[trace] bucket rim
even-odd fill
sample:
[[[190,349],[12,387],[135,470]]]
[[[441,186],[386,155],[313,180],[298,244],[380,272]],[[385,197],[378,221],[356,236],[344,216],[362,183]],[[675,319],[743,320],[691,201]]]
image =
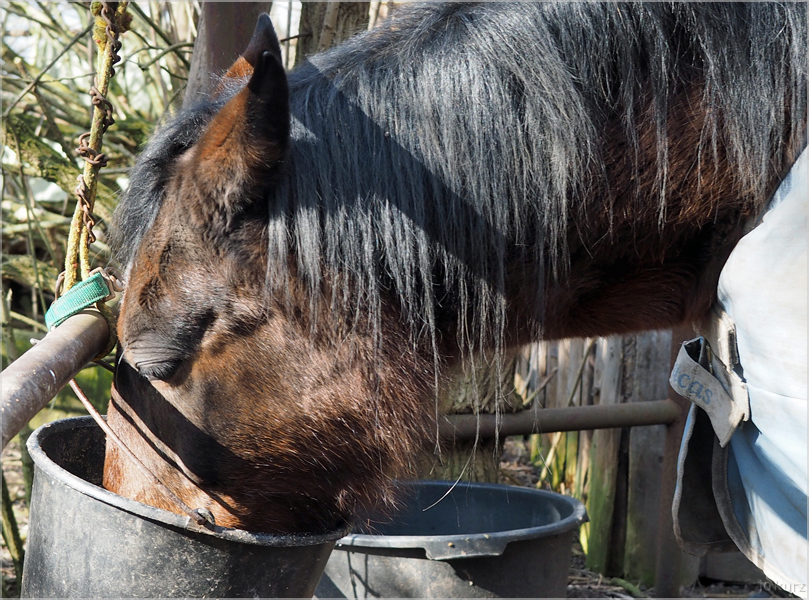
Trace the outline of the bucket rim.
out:
[[[472,482],[459,482],[435,480],[398,481],[402,487],[415,486],[458,490],[471,489],[504,492],[525,496],[541,497],[552,500],[555,505],[566,505],[570,510],[570,514],[553,523],[531,527],[480,533],[439,535],[382,535],[351,533],[339,540],[336,546],[350,551],[350,548],[424,549],[428,559],[439,560],[485,556],[500,556],[508,544],[516,541],[548,538],[569,532],[589,520],[585,507],[578,499],[551,491],[525,488],[503,484]]]
[[[191,532],[206,535],[226,541],[269,547],[311,546],[331,543],[345,536],[351,528],[350,523],[327,533],[275,534],[254,532],[217,526],[212,530],[199,526],[188,516],[184,516],[123,497],[91,483],[71,473],[52,460],[41,447],[41,443],[50,436],[68,430],[91,428],[99,428],[90,415],[60,419],[40,426],[29,437],[26,445],[29,453],[38,470],[80,493],[107,505],[142,518]]]

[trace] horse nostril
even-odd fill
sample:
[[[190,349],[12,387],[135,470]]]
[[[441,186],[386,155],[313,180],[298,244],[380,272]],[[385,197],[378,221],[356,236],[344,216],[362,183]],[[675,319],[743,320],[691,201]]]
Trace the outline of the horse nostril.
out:
[[[199,508],[193,510],[196,514],[202,517],[208,525],[212,526],[212,527],[216,525],[215,518],[213,514],[209,509],[203,507]]]

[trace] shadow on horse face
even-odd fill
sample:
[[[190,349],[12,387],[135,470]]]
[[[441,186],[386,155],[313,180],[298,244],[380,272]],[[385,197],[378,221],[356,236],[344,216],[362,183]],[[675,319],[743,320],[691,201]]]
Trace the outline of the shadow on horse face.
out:
[[[219,525],[268,532],[320,531],[393,502],[390,479],[413,471],[419,452],[435,433],[435,393],[443,366],[475,351],[546,338],[599,335],[670,326],[698,316],[709,307],[720,268],[741,233],[742,220],[762,203],[728,164],[728,149],[701,103],[704,80],[673,85],[664,118],[673,134],[665,152],[667,189],[664,211],[660,194],[660,116],[654,113],[657,99],[644,91],[633,100],[637,124],[627,124],[620,103],[599,105],[598,153],[572,161],[582,169],[558,203],[546,203],[552,219],[539,214],[545,205],[531,201],[544,184],[525,179],[507,188],[526,197],[480,201],[476,181],[450,176],[439,167],[461,161],[432,130],[423,133],[442,150],[428,153],[416,138],[393,128],[335,82],[359,44],[397,37],[420,12],[447,10],[445,21],[477,11],[499,11],[501,7],[408,8],[399,27],[368,35],[324,62],[307,65],[291,80],[293,101],[270,20],[263,15],[248,49],[225,76],[211,105],[166,127],[177,139],[158,139],[170,152],[147,148],[117,215],[135,246],[119,320],[120,359],[107,421],[154,473],[190,507],[210,509]],[[143,481],[139,472],[109,443],[103,485],[119,494],[172,511],[178,508]],[[528,145],[516,148],[514,164],[479,166],[490,178],[521,179],[513,173],[534,158]],[[786,137],[762,187],[773,188],[800,136]],[[522,136],[535,124],[519,101],[520,89],[512,106],[485,106],[492,112],[512,110],[525,120]],[[481,161],[514,136],[489,131]],[[537,168],[550,178],[561,168],[554,156],[537,158]],[[426,118],[410,107],[400,128]],[[366,147],[367,165],[350,158],[355,147]],[[528,212],[526,225],[509,224],[519,208]],[[546,91],[539,105],[554,104]]]

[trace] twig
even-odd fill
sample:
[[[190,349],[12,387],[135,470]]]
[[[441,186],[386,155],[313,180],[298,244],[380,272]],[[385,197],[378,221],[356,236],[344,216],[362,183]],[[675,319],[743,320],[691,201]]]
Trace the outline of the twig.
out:
[[[22,99],[25,95],[33,89],[48,70],[55,65],[58,60],[80,39],[92,30],[94,24],[91,23],[72,38],[70,42],[60,51],[19,95],[8,107],[3,114],[3,118],[7,119],[11,111]]]
[[[58,79],[46,79],[42,76],[37,84],[36,79],[31,77],[29,71],[34,69],[34,65],[28,65],[22,58],[7,47],[2,48],[2,57],[9,65],[13,65],[20,73],[22,77],[16,78],[4,77],[5,82],[10,86],[21,89],[26,83],[37,85],[37,89],[55,96],[60,101],[56,102],[49,100],[53,108],[57,109],[66,115],[65,120],[75,124],[81,124],[81,127],[86,128],[88,123],[86,107],[77,103],[72,90],[66,86]]]
[[[90,77],[95,73],[85,73],[83,74],[69,77],[51,78],[44,80],[40,80],[43,84],[55,82],[73,81],[79,79]],[[14,84],[16,82],[19,84],[31,83],[34,79],[30,78],[25,78],[17,76],[13,77],[8,75],[0,75],[0,78],[6,82]]]
[[[13,511],[9,493],[4,476],[0,472],[0,479],[2,482],[2,535],[12,559],[18,581],[22,580],[22,571],[24,560],[24,551],[17,524]]]
[[[14,138],[18,156],[21,182],[22,194],[26,201],[26,219],[29,250],[32,260],[33,269],[35,282],[34,291],[38,293],[41,304],[43,308],[47,306],[45,302],[42,290],[42,281],[39,274],[38,261],[36,255],[36,247],[33,236],[33,231],[31,227],[31,221],[33,217],[33,209],[30,204],[29,191],[25,178],[22,171],[21,147],[19,137],[15,129],[11,128],[12,134]],[[54,255],[47,240],[41,230],[39,232],[49,251],[52,259],[55,263]],[[33,220],[38,224],[38,219]]]
[[[12,127],[12,132],[15,142],[18,155],[18,162],[22,195],[25,201],[26,216],[27,214],[26,224],[29,231],[29,242],[32,246],[31,252],[35,252],[35,246],[33,241],[33,237],[30,233],[30,225],[32,221],[50,257],[52,262],[56,263],[56,256],[49,239],[45,234],[42,228],[34,206],[35,200],[27,183],[22,165],[22,154],[19,137],[17,131]],[[39,286],[40,280],[37,276],[37,281]],[[43,307],[45,305],[43,298]],[[36,271],[36,263],[34,266]]]
[[[169,99],[166,105],[167,107],[171,107],[177,98],[185,91],[187,87],[187,83],[180,86],[177,90]],[[108,174],[112,172],[112,169],[107,171]],[[187,82],[187,78],[186,81]]]
[[[550,449],[547,456],[543,461],[543,467],[540,473],[537,483],[537,487],[541,486],[542,481],[544,481],[549,471],[549,465],[553,462],[559,443],[560,443],[563,432],[555,432]]]
[[[193,49],[194,43],[192,42],[182,42],[169,47],[164,49],[155,57],[146,63],[136,63],[140,69],[145,71],[153,64],[159,60],[168,53],[184,47],[192,47]]]
[[[527,396],[523,403],[523,406],[526,406],[532,402],[539,392],[545,389],[550,382],[557,373],[558,371],[558,367],[554,367],[551,372],[551,373],[546,376],[536,389],[532,391],[530,395]]]
[[[43,324],[35,320],[14,311],[9,310],[8,314],[11,318],[29,325],[34,328],[47,333],[48,331],[47,327]]]
[[[132,3],[130,7],[132,11],[145,21],[152,29],[158,35],[170,46],[174,45],[174,43],[166,33],[147,15],[143,11],[136,3]],[[190,63],[177,49],[173,49],[174,53],[187,69],[190,70]]]
[[[54,117],[49,105],[43,97],[38,87],[35,87],[32,91],[40,106],[50,129],[57,142],[67,157],[71,156],[72,149],[69,147],[61,131],[56,124]]]
[[[19,4],[21,3],[12,3],[7,4],[6,10],[7,12],[15,15],[32,22],[36,23],[42,27],[57,34],[65,34],[62,30],[43,20],[31,14],[26,10],[21,10]]]
[[[45,229],[70,224],[70,218],[64,217],[43,221],[39,222],[39,227]],[[11,235],[20,233],[24,233],[27,231],[28,223],[18,223],[20,224],[7,225],[2,228],[2,233],[5,235]]]
[[[307,38],[313,35],[311,32],[305,32],[301,33],[281,39],[279,40],[279,44],[298,39]]]
[[[56,20],[50,11],[45,4],[45,3],[40,0],[36,2],[39,8],[48,18],[54,26],[54,30],[64,35],[65,33],[64,29],[60,23]]]
[[[182,81],[188,81],[188,77],[185,77],[174,72],[165,65],[159,65],[160,70],[164,71],[172,77],[178,79]],[[169,92],[166,88],[165,92]]]
[[[565,403],[564,407],[568,407],[572,405],[572,401],[579,386],[582,380],[583,372],[592,350],[595,346],[595,340],[591,340],[583,355],[583,357],[577,372],[576,378]],[[561,440],[563,432],[556,432],[549,453],[539,477],[538,486],[544,480],[548,473],[549,469],[549,464],[553,462],[554,455]]]
[[[115,373],[115,367],[112,365],[108,363],[103,360],[96,360],[91,363],[94,365],[100,367],[112,373]]]
[[[9,308],[11,303],[11,298],[12,290],[9,288],[8,296],[0,295],[0,321],[4,330],[3,341],[6,347],[6,352],[9,362],[16,360],[19,356],[16,345],[15,334],[14,329],[11,325],[11,312]]]

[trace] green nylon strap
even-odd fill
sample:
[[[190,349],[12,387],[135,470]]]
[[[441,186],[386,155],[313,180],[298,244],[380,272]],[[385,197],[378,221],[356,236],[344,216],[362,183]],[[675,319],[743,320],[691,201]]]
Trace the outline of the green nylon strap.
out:
[[[72,287],[62,296],[53,303],[46,313],[45,318],[46,324],[49,330],[55,328],[70,317],[95,304],[108,298],[111,292],[102,274],[98,271],[87,279],[76,284]]]

